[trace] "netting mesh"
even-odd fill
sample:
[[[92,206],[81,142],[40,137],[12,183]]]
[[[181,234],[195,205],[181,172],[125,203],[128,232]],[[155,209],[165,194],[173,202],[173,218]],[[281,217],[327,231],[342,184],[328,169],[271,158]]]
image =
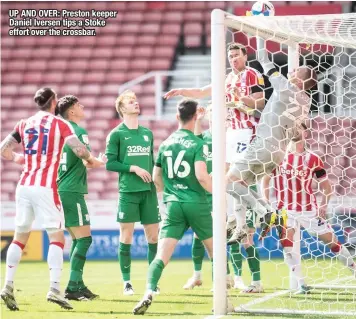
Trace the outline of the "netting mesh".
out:
[[[240,154],[231,163],[247,161],[247,167],[239,166],[245,173],[238,176],[248,184],[256,184],[259,199],[263,199],[268,191],[270,205],[275,209],[286,210],[287,220],[283,227],[273,227],[263,240],[258,240],[262,225],[260,219],[263,208],[257,209],[248,205],[247,196],[254,195],[250,188],[247,194],[232,182],[230,192],[235,194],[235,203],[228,204],[228,215],[236,216],[238,227],[251,234],[238,247],[228,248],[228,257],[235,268],[231,271],[235,279],[234,285],[237,290],[249,286],[242,295],[231,291],[232,300],[238,311],[248,312],[333,313],[341,315],[356,315],[355,247],[356,241],[356,156],[355,133],[356,119],[352,116],[355,108],[354,101],[355,54],[356,42],[356,14],[337,15],[281,17],[242,17],[226,16],[227,42],[238,42],[247,47],[248,65],[262,74],[263,70],[257,59],[255,34],[267,41],[266,50],[277,68],[286,78],[288,69],[288,44],[298,48],[299,65],[308,65],[317,72],[318,82],[308,94],[311,99],[311,108],[306,119],[302,119],[308,129],[297,130],[302,132],[305,149],[299,150],[298,137],[294,136],[295,141],[288,144],[286,155],[281,161],[272,156],[269,161],[259,155],[265,152],[266,143],[253,142],[254,146],[248,146],[251,136],[246,134],[247,126],[241,129],[234,127],[239,133],[232,133],[233,117],[237,122],[241,117],[236,119],[236,105],[228,110],[227,147]],[[232,106],[231,101],[236,104],[248,92],[246,79],[235,70],[234,85],[240,83],[237,88],[227,90],[228,95],[238,92],[236,97],[227,97],[227,106]],[[328,189],[326,180],[330,182],[332,193],[327,206],[325,218],[319,218],[321,202],[327,198]],[[266,101],[272,97],[276,90],[265,76],[264,90]],[[258,179],[256,183],[246,180],[251,172]],[[268,181],[259,179],[267,172],[269,176]],[[291,229],[298,235],[290,236],[285,233]],[[242,251],[242,269],[238,255]],[[232,63],[227,73],[234,71]],[[257,123],[261,115],[255,114]],[[293,280],[298,283],[296,287],[291,284]],[[229,133],[233,141],[229,145]],[[273,170],[267,167],[272,164]],[[268,135],[261,138],[268,139]]]

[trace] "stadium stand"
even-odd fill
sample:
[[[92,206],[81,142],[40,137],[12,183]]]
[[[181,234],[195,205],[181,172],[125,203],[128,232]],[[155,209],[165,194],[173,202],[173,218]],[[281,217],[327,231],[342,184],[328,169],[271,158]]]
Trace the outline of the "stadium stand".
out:
[[[60,96],[67,94],[77,95],[86,109],[87,118],[84,126],[88,129],[93,151],[97,153],[105,149],[105,138],[113,126],[117,125],[119,121],[115,117],[114,102],[118,92],[118,86],[151,70],[168,70],[173,67],[178,46],[183,43],[185,47],[196,48],[210,45],[210,11],[215,8],[227,10],[229,6],[234,7],[234,14],[243,14],[251,6],[245,2],[228,3],[224,2],[56,2],[49,3],[31,2],[13,3],[2,3],[2,74],[1,111],[2,137],[12,130],[16,122],[31,115],[34,111],[33,95],[38,88],[44,86],[53,87]],[[16,37],[8,37],[7,15],[9,7],[13,8],[57,8],[119,10],[118,18],[109,20],[105,28],[96,28],[97,37]],[[349,136],[356,137],[353,129],[356,125],[356,120],[344,119],[332,119],[325,121],[319,116],[312,120],[312,127],[317,129],[318,141],[327,141],[329,146],[311,141],[311,147],[326,161],[337,194],[355,194],[356,160],[356,146],[349,143]],[[89,172],[89,199],[117,199],[116,174],[95,170]],[[332,13],[342,12],[342,5],[337,3],[328,4],[327,10],[325,4],[303,1],[292,5],[287,2],[277,2],[278,14],[283,15],[291,14],[329,13],[332,6]],[[20,174],[20,168],[13,163],[3,161],[1,166],[2,180],[2,200],[13,200],[15,187]],[[147,80],[144,84],[135,87],[144,114],[154,114],[154,83]],[[156,148],[175,128],[176,124],[155,120],[142,123],[154,130]]]

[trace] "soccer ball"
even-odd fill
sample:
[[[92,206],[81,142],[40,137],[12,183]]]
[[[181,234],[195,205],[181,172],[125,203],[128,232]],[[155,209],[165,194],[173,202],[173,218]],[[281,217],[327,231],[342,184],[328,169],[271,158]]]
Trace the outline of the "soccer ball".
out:
[[[274,16],[275,14],[275,9],[272,3],[268,1],[259,1],[255,3],[254,4],[252,7],[251,12],[253,16],[263,15],[264,16]]]

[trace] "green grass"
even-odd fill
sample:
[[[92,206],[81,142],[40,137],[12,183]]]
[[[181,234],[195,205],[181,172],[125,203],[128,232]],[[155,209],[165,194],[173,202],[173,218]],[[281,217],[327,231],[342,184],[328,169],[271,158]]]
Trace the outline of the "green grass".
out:
[[[2,318],[21,319],[37,319],[41,318],[52,319],[86,318],[90,319],[103,318],[111,319],[133,318],[132,309],[141,297],[145,286],[147,263],[143,261],[134,261],[132,269],[132,281],[137,295],[125,298],[122,294],[122,284],[118,262],[87,262],[85,270],[85,282],[93,292],[100,294],[100,299],[89,302],[73,302],[74,311],[64,311],[57,306],[46,302],[45,297],[48,290],[49,280],[47,264],[43,262],[21,264],[16,275],[16,296],[20,308],[20,312],[9,312],[1,302],[1,312]],[[197,288],[191,291],[185,291],[181,288],[192,273],[192,261],[172,261],[164,271],[160,284],[162,294],[154,299],[153,304],[146,314],[149,318],[204,318],[211,315],[212,301],[210,267],[209,262],[205,262],[203,267],[204,283],[202,288]],[[308,296],[292,296],[288,294],[281,297],[271,299],[263,304],[259,304],[256,308],[285,308],[298,309],[335,310],[351,310],[356,311],[356,298],[355,291],[319,290]],[[262,295],[243,295],[235,291],[229,291],[230,298],[235,306],[246,303],[252,300],[288,287],[288,270],[281,259],[280,261],[262,263],[262,276],[266,293]],[[328,282],[338,276],[349,276],[349,272],[339,269],[338,264],[327,261],[320,261],[316,263],[309,260],[304,266],[304,272],[307,276],[309,284],[314,280],[324,281]],[[299,316],[295,315],[283,316],[270,315],[272,316],[240,315],[236,314],[234,318],[322,318],[322,316]],[[62,284],[63,291],[69,275],[69,264],[65,262]],[[250,280],[248,271],[244,262],[244,278],[246,284]],[[0,267],[3,275],[5,266],[3,262]],[[338,316],[338,319],[347,317]]]

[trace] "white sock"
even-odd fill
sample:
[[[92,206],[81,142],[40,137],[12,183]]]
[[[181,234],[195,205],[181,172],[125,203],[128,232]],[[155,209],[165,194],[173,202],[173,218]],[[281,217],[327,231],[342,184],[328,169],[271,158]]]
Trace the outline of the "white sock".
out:
[[[126,284],[131,284],[131,281],[124,281],[124,286],[126,286]]]
[[[260,280],[258,281],[252,281],[251,284],[252,285],[256,287],[260,287],[261,285],[261,281]]]
[[[59,291],[60,291],[60,281],[63,265],[63,249],[64,245],[62,243],[56,242],[54,242],[50,243],[47,259],[50,275],[50,287]]]
[[[199,279],[200,281],[201,277],[201,271],[194,271],[193,277],[195,278],[193,279]]]
[[[148,299],[146,298],[151,297],[152,299],[153,295],[153,291],[151,289],[147,289],[144,295],[144,298]]]
[[[241,229],[246,223],[246,210],[245,206],[241,204],[235,199],[234,202],[234,210],[236,218],[237,228]]]
[[[355,264],[351,255],[347,248],[342,245],[340,250],[337,254],[337,258],[339,259],[342,264],[354,271],[355,271]]]
[[[7,285],[11,287],[13,287],[13,283],[15,274],[20,261],[22,256],[22,252],[24,248],[24,245],[16,241],[13,241],[10,245],[7,252],[6,261],[6,268],[5,285]]]
[[[283,251],[284,253],[284,257],[285,261],[288,266],[292,271],[293,275],[294,275],[298,282],[299,287],[306,284],[305,283],[302,273],[301,269],[301,265],[299,261],[296,257],[293,251],[293,247],[284,247]]]

